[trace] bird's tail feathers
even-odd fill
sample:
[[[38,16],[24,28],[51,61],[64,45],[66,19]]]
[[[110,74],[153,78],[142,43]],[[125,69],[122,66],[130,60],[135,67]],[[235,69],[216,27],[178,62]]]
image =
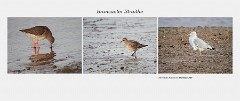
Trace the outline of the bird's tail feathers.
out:
[[[138,47],[140,48],[148,46],[149,45],[144,45],[142,44]]]
[[[209,45],[208,44],[208,48],[206,49],[215,50],[215,48],[214,48]]]
[[[215,50],[215,48],[214,48],[208,48],[206,49]]]

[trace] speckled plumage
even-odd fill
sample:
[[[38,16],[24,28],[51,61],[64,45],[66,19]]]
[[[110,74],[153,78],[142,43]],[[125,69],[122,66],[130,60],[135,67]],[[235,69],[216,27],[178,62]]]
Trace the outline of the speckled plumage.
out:
[[[149,45],[144,45],[139,43],[139,42],[132,40],[128,40],[127,38],[123,38],[121,42],[132,52],[135,52],[131,55],[133,56],[136,52],[138,49],[148,46]]]

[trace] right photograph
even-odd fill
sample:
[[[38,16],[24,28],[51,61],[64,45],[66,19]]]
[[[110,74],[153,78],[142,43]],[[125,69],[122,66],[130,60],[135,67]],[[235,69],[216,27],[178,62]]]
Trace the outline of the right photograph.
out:
[[[158,20],[158,73],[161,74],[233,74],[232,67],[232,40],[233,28],[232,30],[233,22],[233,17],[159,17]]]

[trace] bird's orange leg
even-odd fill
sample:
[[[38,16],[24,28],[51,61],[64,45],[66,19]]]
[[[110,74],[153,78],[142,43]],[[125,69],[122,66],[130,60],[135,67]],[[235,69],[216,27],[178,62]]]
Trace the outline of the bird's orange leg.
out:
[[[34,55],[36,55],[36,48],[34,46]]]
[[[40,51],[40,47],[38,47],[37,53],[38,55]]]
[[[34,43],[34,47],[35,49],[37,45],[39,48],[38,41],[35,41]]]

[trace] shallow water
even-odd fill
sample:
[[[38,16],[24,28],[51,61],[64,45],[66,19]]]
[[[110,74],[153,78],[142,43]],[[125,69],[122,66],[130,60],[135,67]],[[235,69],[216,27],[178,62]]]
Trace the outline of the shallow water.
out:
[[[101,18],[93,18],[89,17],[83,19],[84,26],[83,35],[83,56],[84,54],[83,61],[83,73],[103,73],[108,74],[117,73],[117,74],[121,73],[127,74],[131,73],[136,74],[153,74],[157,72],[156,66],[157,56],[157,18],[133,18],[135,17],[129,18],[113,18],[109,17]],[[119,42],[125,37],[129,39],[137,41],[143,44],[147,44],[148,46],[138,50],[137,53],[137,59],[131,56],[132,52],[131,52],[122,44]]]
[[[68,67],[81,67],[81,56],[82,50],[81,52],[82,34],[82,18],[14,18],[10,17],[12,18],[8,18],[8,73],[56,73],[60,70],[67,66]],[[51,49],[48,41],[46,40],[39,41],[40,48],[33,48],[33,42],[23,33],[18,30],[23,29],[29,28],[35,26],[48,26],[52,32],[55,38],[55,42],[52,49]]]
[[[232,18],[230,17],[159,17],[158,20],[158,26],[161,27],[193,27],[202,26],[202,27],[209,26],[207,27],[215,26],[232,27]]]

